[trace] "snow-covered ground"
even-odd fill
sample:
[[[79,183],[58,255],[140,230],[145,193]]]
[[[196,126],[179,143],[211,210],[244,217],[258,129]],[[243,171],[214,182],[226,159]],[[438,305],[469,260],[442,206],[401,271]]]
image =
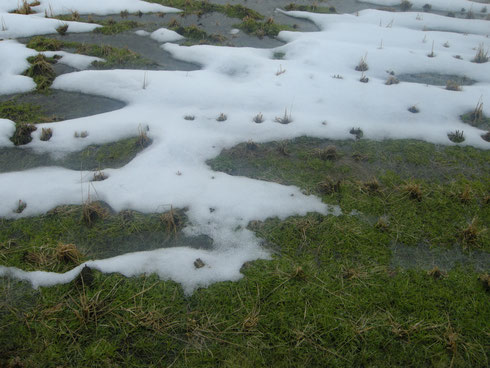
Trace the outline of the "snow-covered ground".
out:
[[[127,276],[153,272],[181,283],[187,293],[216,281],[239,279],[241,265],[246,261],[269,256],[253,233],[246,229],[247,222],[277,216],[281,218],[314,211],[339,215],[340,211],[321,202],[319,198],[305,195],[297,188],[214,172],[204,163],[225,148],[250,140],[262,142],[305,135],[337,139],[352,139],[350,128],[359,126],[367,139],[410,138],[441,144],[451,144],[446,133],[462,129],[466,139],[463,143],[487,150],[490,144],[481,138],[483,131],[465,124],[458,118],[461,114],[472,110],[481,98],[485,115],[490,115],[490,63],[472,63],[477,47],[490,48],[490,21],[457,19],[432,14],[412,12],[397,13],[366,9],[358,14],[324,15],[289,11],[290,16],[310,19],[322,30],[313,33],[281,32],[279,36],[286,44],[274,50],[209,46],[183,46],[173,43],[178,38],[170,31],[161,29],[151,34],[139,31],[141,37],[151,37],[163,43],[161,47],[176,58],[201,65],[199,71],[86,70],[62,75],[55,80],[53,88],[111,97],[128,103],[123,109],[108,113],[49,124],[54,136],[47,142],[41,141],[39,128],[28,146],[40,152],[62,153],[79,150],[90,144],[100,144],[130,136],[147,127],[153,144],[123,168],[103,171],[110,177],[105,181],[89,184],[90,173],[50,167],[0,174],[0,217],[34,216],[64,203],[83,203],[92,184],[99,198],[117,211],[129,208],[145,212],[165,211],[171,207],[188,208],[189,225],[184,231],[189,234],[205,234],[213,238],[215,247],[211,252],[183,247],[128,254],[109,259],[87,262],[90,266],[105,272],[120,272]],[[36,87],[31,79],[20,74],[28,67],[26,57],[37,54],[16,41],[16,37],[54,33],[60,22],[43,17],[48,6],[52,11],[109,14],[124,10],[150,12],[175,10],[134,0],[93,1],[57,0],[42,1],[37,15],[24,16],[6,13],[17,7],[17,0],[0,4],[0,40],[0,94],[26,92]],[[385,84],[389,70],[398,74],[427,72],[466,76],[478,82],[459,91],[448,91],[444,87],[413,83]],[[79,273],[79,267],[66,274],[24,271],[0,266],[0,276],[9,274],[31,281],[34,286],[70,281]],[[0,147],[13,145],[8,139],[15,123],[0,118]],[[81,70],[91,61],[84,56],[59,53],[67,63]],[[370,83],[360,83],[361,73],[354,68],[363,56],[370,68],[364,72]],[[87,32],[96,27],[91,24],[69,23],[69,32]],[[286,126],[274,120],[284,114],[286,109],[294,121]],[[28,205],[21,215],[13,212],[20,198]],[[89,131],[89,136],[83,140],[74,138],[74,131]],[[201,258],[207,266],[197,270],[193,265],[195,258]],[[266,120],[260,125],[251,120],[260,112]],[[433,1],[434,6],[441,4],[452,10],[451,2]],[[421,110],[417,115],[406,110],[413,104]],[[390,1],[370,0],[379,4],[392,5]],[[274,53],[284,53],[282,60],[275,60]],[[228,117],[226,121],[215,120],[222,113]],[[194,121],[185,120],[184,115],[195,115]],[[433,46],[435,57],[427,57]],[[85,193],[80,193],[80,180]]]

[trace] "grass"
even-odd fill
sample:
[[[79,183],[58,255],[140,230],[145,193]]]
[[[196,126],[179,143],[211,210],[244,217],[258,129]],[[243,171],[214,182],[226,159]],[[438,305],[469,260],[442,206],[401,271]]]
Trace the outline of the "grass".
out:
[[[98,69],[125,68],[150,68],[155,66],[154,62],[143,57],[127,48],[118,48],[106,45],[85,44],[74,42],[61,41],[56,39],[49,38],[41,36],[35,36],[28,41],[27,47],[41,52],[46,51],[70,50],[74,49],[76,53],[103,58],[106,61],[96,61],[92,64],[94,68]]]
[[[291,3],[285,6],[285,10],[290,11],[302,11],[318,13],[329,14],[336,14],[337,12],[335,8],[336,7],[331,6],[329,7],[319,6],[315,4],[311,5],[298,5],[294,3]]]
[[[488,361],[486,326],[490,311],[488,303],[488,275],[465,264],[448,270],[437,263],[426,269],[405,269],[391,266],[393,241],[410,246],[424,242],[443,249],[455,244],[467,253],[479,251],[490,252],[489,236],[482,226],[490,221],[486,203],[489,153],[469,147],[441,146],[415,141],[328,141],[303,137],[284,143],[257,144],[256,150],[249,150],[245,143],[226,151],[209,163],[213,168],[232,174],[297,185],[307,193],[318,194],[325,202],[340,205],[344,214],[338,217],[315,214],[250,223],[249,227],[265,240],[273,253],[273,260],[246,263],[241,269],[245,277],[238,281],[217,283],[186,297],[177,283],[160,280],[154,275],[126,278],[118,274],[103,275],[95,270],[84,269],[84,277],[68,284],[33,290],[24,283],[7,278],[0,279],[0,325],[9,327],[0,331],[0,364],[49,365],[83,367],[98,362],[103,366],[188,366],[211,367],[222,365],[234,367],[291,366],[299,367],[412,366],[487,367]],[[29,270],[63,271],[86,259],[101,256],[109,246],[127,252],[125,239],[138,237],[130,246],[149,242],[138,236],[157,234],[154,247],[160,247],[161,238],[179,236],[182,223],[175,220],[175,213],[144,215],[133,211],[111,212],[87,226],[81,220],[82,206],[63,206],[41,216],[12,220],[0,219],[0,256],[3,265],[13,265]],[[421,202],[408,197],[403,186],[412,181],[422,186],[424,196]],[[336,161],[322,160],[314,151],[334,144],[340,155]],[[468,188],[472,191],[472,200],[464,204],[454,195]],[[50,258],[55,254],[65,255],[60,244],[74,244],[78,253],[67,250],[67,256]],[[376,180],[377,190],[361,190],[366,183],[372,188]],[[287,157],[278,148],[287,145]],[[367,159],[354,161],[354,153]],[[463,233],[472,224],[476,231]],[[194,268],[203,266],[196,258]],[[359,215],[348,215],[355,208]]]
[[[258,38],[262,38],[266,36],[270,37],[274,37],[278,35],[280,31],[285,30],[293,30],[291,27],[275,23],[273,19],[269,18],[264,21],[259,21],[251,17],[245,17],[240,24],[234,25],[239,29],[248,34],[257,36]]]
[[[448,137],[452,142],[457,143],[462,143],[465,139],[464,135],[464,131],[456,130],[448,133]]]
[[[462,90],[461,87],[456,81],[448,80],[446,84],[445,90],[455,91],[460,91]]]
[[[53,134],[53,132],[52,128],[42,128],[40,140],[43,141],[49,141]]]
[[[276,117],[274,121],[279,123],[282,124],[289,124],[293,122],[292,115],[291,117],[291,112],[290,110],[288,114],[287,108],[286,108],[283,116]]]
[[[59,34],[63,36],[64,35],[65,35],[69,27],[68,24],[63,24],[56,28],[56,30]]]
[[[98,21],[98,24],[102,24],[102,27],[96,28],[92,31],[95,33],[107,35],[112,35],[132,30],[140,26],[139,22],[127,20],[117,22],[111,19],[104,21]]]
[[[190,45],[197,43],[202,44],[222,44],[226,39],[225,37],[218,34],[209,34],[205,31],[195,25],[187,26],[183,26],[175,20],[170,23],[168,28],[178,33],[188,39],[183,44]]]
[[[402,11],[406,11],[412,8],[413,4],[410,1],[406,0],[402,0],[400,6],[400,7]]]
[[[474,110],[470,112],[466,113],[461,116],[462,121],[473,126],[483,129],[490,129],[490,118],[486,116],[483,112],[483,103],[481,97]]]
[[[234,5],[228,4],[223,5],[210,3],[209,1],[193,0],[149,0],[148,2],[156,3],[177,8],[183,10],[184,15],[195,14],[199,16],[212,12],[218,12],[232,18],[242,19],[246,17],[259,20],[263,18],[261,14],[251,9],[239,4]]]
[[[366,63],[367,56],[365,56],[361,58],[358,64],[355,68],[356,71],[360,71],[363,72],[368,70],[369,68],[367,62]]]
[[[38,54],[37,56],[29,58],[28,61],[32,64],[24,73],[25,76],[31,77],[36,84],[36,90],[39,92],[47,92],[49,88],[53,82],[56,76],[52,64],[56,63],[56,59],[52,58],[47,58],[42,54]]]

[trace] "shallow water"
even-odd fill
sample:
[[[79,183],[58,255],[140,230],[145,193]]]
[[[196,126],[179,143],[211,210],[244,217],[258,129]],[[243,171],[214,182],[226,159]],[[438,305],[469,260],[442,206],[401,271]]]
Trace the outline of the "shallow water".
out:
[[[462,251],[460,247],[454,246],[450,248],[431,247],[425,244],[421,244],[414,246],[409,246],[401,244],[392,244],[391,248],[392,252],[391,267],[400,267],[406,269],[417,269],[430,270],[436,267],[444,271],[450,270],[458,266],[469,266],[474,268],[478,272],[488,272],[490,269],[490,254],[488,253],[475,250],[470,252],[468,251]]]
[[[70,92],[52,89],[49,93],[35,93],[35,92],[18,95],[0,95],[0,102],[14,99],[18,103],[26,103],[35,104],[41,106],[44,114],[48,116],[53,116],[53,121],[73,119],[112,111],[120,109],[126,105],[123,102],[105,97],[85,94],[74,92]]]
[[[457,83],[460,85],[471,85],[477,82],[465,76],[452,75],[432,73],[414,73],[412,74],[401,74],[396,76],[400,81],[432,85],[441,86],[445,86],[448,81],[452,81]]]

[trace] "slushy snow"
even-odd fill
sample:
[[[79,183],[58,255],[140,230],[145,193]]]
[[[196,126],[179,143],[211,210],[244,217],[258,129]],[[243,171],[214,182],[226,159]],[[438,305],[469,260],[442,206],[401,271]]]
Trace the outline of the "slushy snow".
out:
[[[146,212],[163,212],[172,208],[186,208],[190,224],[183,231],[188,235],[206,234],[214,240],[214,249],[207,251],[182,247],[126,254],[109,259],[86,262],[89,266],[104,272],[119,272],[127,276],[156,272],[162,279],[172,279],[182,284],[186,293],[218,281],[239,279],[241,266],[244,262],[269,256],[259,239],[245,227],[250,221],[315,212],[340,215],[340,209],[322,203],[319,198],[303,194],[298,188],[214,172],[205,164],[224,149],[249,140],[260,142],[298,137],[303,135],[335,139],[354,139],[349,130],[353,127],[363,128],[365,138],[380,140],[410,138],[450,145],[447,132],[464,129],[465,144],[484,149],[490,148],[490,144],[481,138],[483,130],[461,123],[460,115],[473,109],[481,97],[485,114],[490,115],[490,63],[479,64],[471,62],[479,45],[490,48],[488,21],[455,19],[431,14],[401,13],[367,10],[355,15],[326,15],[301,12],[286,12],[290,16],[309,19],[321,29],[318,33],[281,32],[279,37],[286,45],[272,50],[201,45],[188,47],[172,43],[168,31],[161,29],[151,37],[161,36],[162,48],[176,58],[200,65],[203,69],[196,71],[88,70],[65,74],[56,78],[53,88],[103,96],[125,101],[126,107],[113,112],[48,124],[40,124],[29,147],[37,151],[59,155],[82,149],[91,144],[100,144],[135,135],[146,128],[153,143],[123,168],[103,170],[109,176],[106,181],[90,183],[91,172],[50,167],[0,174],[0,216],[8,218],[39,215],[58,205],[70,203],[80,204],[87,199],[90,191],[117,211],[131,209]],[[30,79],[19,75],[28,67],[25,58],[37,53],[12,40],[0,41],[0,93],[27,91],[35,87]],[[466,76],[478,82],[459,91],[447,91],[444,87],[413,83],[385,85],[388,70],[398,74],[430,72]],[[64,274],[29,272],[0,266],[0,275],[8,275],[30,281],[34,287],[66,282],[76,277],[82,266]],[[58,0],[52,4],[81,11],[99,12],[99,2]],[[0,145],[9,145],[13,124],[7,120],[0,120]],[[371,79],[367,84],[358,82],[361,74],[354,69],[361,57],[365,57],[370,68],[364,74]],[[40,127],[53,127],[53,136],[47,143],[40,140]],[[118,12],[128,0],[108,9],[108,1],[100,6],[100,13]],[[284,114],[286,109],[294,121],[286,126],[275,122],[275,118]],[[28,205],[21,215],[13,213],[20,198]],[[74,131],[89,131],[89,136],[82,140],[73,137]],[[197,270],[193,265],[195,258],[201,258],[207,266]],[[257,113],[263,113],[265,122],[257,125],[252,120]],[[413,115],[406,110],[415,103],[421,112]],[[283,60],[274,60],[274,52],[285,53]],[[227,121],[215,120],[222,113],[227,115]],[[195,115],[195,121],[184,120],[184,115]],[[429,58],[433,43],[436,56]],[[32,190],[31,182],[36,182],[36,192]],[[331,78],[340,74],[343,79]]]

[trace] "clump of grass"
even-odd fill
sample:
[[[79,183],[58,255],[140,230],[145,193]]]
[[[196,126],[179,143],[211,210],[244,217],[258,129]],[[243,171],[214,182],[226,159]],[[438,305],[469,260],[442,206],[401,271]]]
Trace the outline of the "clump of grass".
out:
[[[197,258],[194,262],[194,264],[193,262],[195,268],[198,269],[199,269],[205,266],[205,263],[199,258]]]
[[[128,10],[122,10],[120,13],[121,18],[123,18],[123,19],[128,17],[129,15],[129,14]]]
[[[380,190],[380,185],[377,179],[373,177],[371,180],[367,181],[362,184],[361,189],[364,192],[374,194],[379,192]]]
[[[74,133],[74,137],[77,138],[85,138],[89,135],[87,131],[84,131],[80,132],[76,131]]]
[[[367,83],[369,82],[369,78],[363,73],[365,72],[362,72],[361,76],[359,80],[359,81],[363,83]]]
[[[282,141],[281,143],[280,141],[276,148],[277,151],[284,156],[289,156],[288,144],[286,141]]]
[[[403,190],[408,194],[409,198],[414,200],[421,201],[422,199],[422,192],[420,184],[413,182],[408,182],[403,186]]]
[[[83,258],[82,253],[78,249],[75,244],[69,244],[59,243],[55,250],[55,255],[58,260],[66,263],[70,263],[79,264]]]
[[[490,142],[490,131],[485,132],[487,133],[481,135],[482,139],[488,142]]]
[[[426,12],[431,10],[432,8],[431,4],[427,3],[425,4],[424,4],[422,8],[423,8],[424,12],[425,10]]]
[[[469,116],[470,120],[473,124],[477,124],[483,120],[484,119],[483,110],[483,102],[481,96],[474,110]]]
[[[326,178],[317,184],[317,189],[320,193],[330,195],[328,194],[336,193],[340,192],[341,188],[341,179],[336,182],[333,181],[330,177],[326,177]]]
[[[448,48],[450,47],[450,45],[448,41],[446,41],[443,45],[443,47]]]
[[[462,143],[465,139],[464,135],[464,131],[456,130],[452,132],[450,132],[447,134],[450,141],[454,142],[455,143]]]
[[[107,35],[111,35],[121,33],[135,28],[141,25],[135,21],[123,21],[117,22],[111,19],[104,22],[98,22],[103,26],[94,29],[92,32]]]
[[[42,128],[40,140],[43,141],[47,141],[52,137],[53,133],[53,132],[52,128]]]
[[[63,46],[63,42],[59,40],[51,38],[48,38],[40,36],[36,36],[32,38],[31,38],[27,44],[26,46],[29,48],[34,49],[41,52],[44,51],[60,51]]]
[[[387,231],[389,228],[389,222],[388,217],[383,215],[379,217],[374,227],[382,231]]]
[[[20,123],[22,124],[16,124],[16,128],[13,135],[10,139],[14,144],[15,145],[24,145],[30,143],[32,140],[31,133],[37,130],[37,127],[32,124],[24,123]]]
[[[427,272],[427,275],[435,279],[439,279],[443,278],[447,276],[446,272],[445,272],[441,270],[436,266],[435,265],[432,269]]]
[[[414,113],[418,113],[420,112],[419,108],[415,105],[413,105],[409,107],[408,110],[409,112]]]
[[[286,5],[284,9],[288,11],[302,11],[319,13],[326,14],[336,14],[337,12],[334,6],[327,7],[319,6],[314,1],[312,5],[299,5],[292,3]]]
[[[470,202],[472,198],[472,196],[471,189],[469,185],[466,185],[462,192],[460,193],[459,198],[461,202],[466,204]]]
[[[483,287],[487,292],[490,291],[490,274],[486,273],[485,274],[479,275],[478,279]]]
[[[13,211],[16,213],[20,213],[18,214],[22,213],[27,206],[26,202],[25,202],[21,200],[19,200],[17,206],[17,208]]]
[[[216,121],[221,122],[226,121],[227,119],[227,115],[223,113],[221,113],[216,119]]]
[[[391,85],[400,83],[399,82],[399,81],[395,76],[391,75],[390,75],[385,83],[387,85]]]
[[[315,154],[319,156],[322,160],[333,160],[331,161],[338,159],[339,155],[335,146],[329,146],[327,147],[315,150]]]
[[[488,62],[489,59],[488,54],[488,50],[486,51],[485,52],[483,43],[480,43],[475,56],[472,60],[472,62],[479,63],[483,63]]]
[[[291,27],[276,24],[272,18],[269,18],[265,21],[260,22],[248,16],[243,18],[242,22],[235,26],[238,28],[245,32],[245,33],[257,36],[258,38],[262,38],[266,36],[271,37],[276,37],[281,30],[289,30]]]
[[[102,207],[100,203],[92,201],[89,199],[83,203],[82,208],[82,212],[81,221],[88,226],[92,226],[97,220],[105,218],[108,214],[106,208]]]
[[[465,227],[461,230],[459,235],[464,247],[472,246],[476,246],[482,233],[486,231],[486,228],[480,229],[478,225],[478,221],[476,217]]]
[[[363,72],[368,70],[369,69],[368,65],[366,61],[367,57],[367,55],[365,55],[365,56],[361,58],[358,64],[355,68],[356,71],[360,71]]]
[[[357,140],[361,139],[363,136],[363,132],[361,128],[360,127],[356,128],[354,127],[350,129],[349,133],[355,136]]]
[[[100,169],[94,173],[92,181],[101,181],[106,180],[108,176],[102,171]]]
[[[400,7],[402,11],[406,11],[410,9],[413,5],[410,1],[406,0],[402,0],[400,4]]]
[[[258,146],[257,143],[256,143],[251,140],[249,140],[246,144],[246,148],[249,150],[253,150],[251,151],[257,150]]]
[[[340,74],[336,74],[332,76],[332,78],[337,79],[343,79],[343,78]]]
[[[151,139],[148,137],[147,132],[149,130],[148,125],[145,130],[141,125],[140,125],[138,129],[138,144],[143,148],[144,148],[148,147],[151,143]]]
[[[33,14],[34,12],[31,7],[31,5],[26,1],[28,0],[22,0],[21,4],[20,2],[18,6],[18,8],[13,13],[25,15]]]
[[[254,116],[252,120],[256,123],[259,124],[264,122],[263,114],[262,113],[258,113],[258,114]]]
[[[291,117],[291,112],[289,112],[289,115],[286,107],[283,117],[276,117],[274,121],[279,123],[282,124],[289,124],[293,122],[292,115]]]
[[[448,80],[446,84],[445,90],[455,91],[461,91],[461,87],[456,81]]]
[[[160,220],[165,227],[166,227],[166,231],[169,235],[173,235],[175,236],[182,226],[183,222],[181,217],[177,211],[173,209],[172,205],[170,209],[170,210],[160,216]]]
[[[56,30],[59,34],[63,36],[64,35],[65,35],[67,31],[69,26],[67,25],[69,24],[64,24],[60,25],[60,26],[56,28]]]
[[[51,85],[54,80],[56,75],[53,68],[51,64],[54,60],[50,60],[42,54],[38,54],[37,56],[29,60],[31,63],[31,67],[23,73],[25,75],[31,77],[37,85],[36,89],[39,91],[46,91]]]
[[[432,48],[430,53],[426,55],[429,57],[431,57],[431,58],[436,56],[436,54],[434,52],[434,40],[432,43]]]
[[[71,20],[74,21],[78,21],[80,20],[80,16],[79,12],[75,10],[71,12]]]
[[[195,116],[193,115],[185,115],[184,118],[186,120],[191,121],[195,120]]]

